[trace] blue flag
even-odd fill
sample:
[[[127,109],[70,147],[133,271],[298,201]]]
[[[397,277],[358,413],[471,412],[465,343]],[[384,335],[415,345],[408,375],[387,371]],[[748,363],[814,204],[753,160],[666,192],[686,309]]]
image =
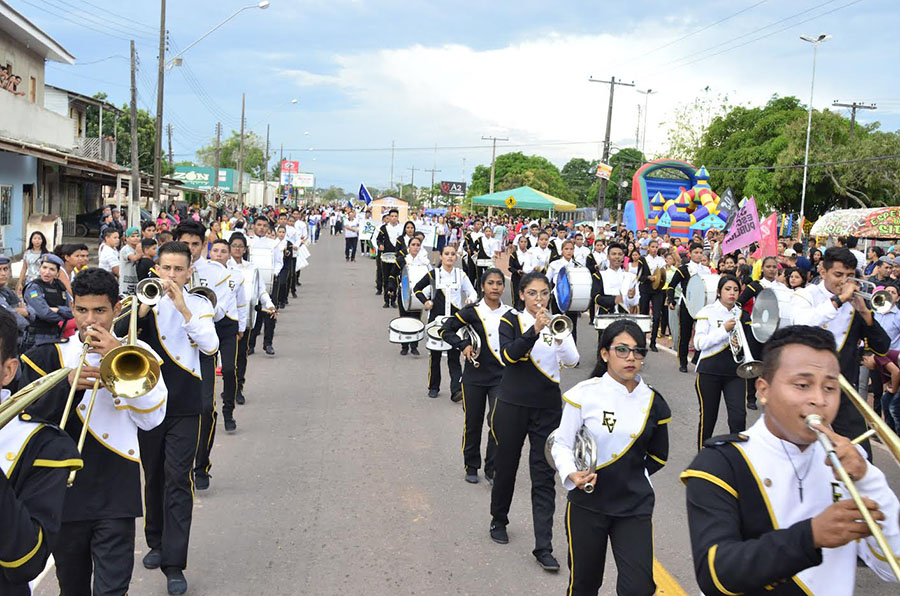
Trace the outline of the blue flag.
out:
[[[348,207],[352,208],[353,206],[352,200],[349,200],[348,198],[347,207]]]
[[[367,206],[372,202],[372,198],[364,184],[361,184],[359,189],[358,196],[359,200],[364,201]]]

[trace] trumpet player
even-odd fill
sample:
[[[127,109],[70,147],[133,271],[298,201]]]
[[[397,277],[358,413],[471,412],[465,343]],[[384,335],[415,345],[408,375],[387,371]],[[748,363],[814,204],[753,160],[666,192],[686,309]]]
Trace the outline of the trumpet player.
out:
[[[885,557],[844,485],[817,438],[820,433],[832,441],[839,463],[851,477],[865,504],[893,551],[900,551],[900,504],[881,471],[866,460],[862,451],[831,426],[840,407],[840,362],[832,332],[811,326],[791,326],[777,330],[765,347],[761,376],[756,380],[758,397],[766,412],[746,432],[710,438],[681,477],[686,486],[688,519],[696,578],[704,595],[744,594],[748,596],[807,594],[843,596],[854,593],[857,559],[861,559],[883,580],[896,582]],[[809,415],[817,416],[822,423],[807,422]]]
[[[553,286],[551,289],[554,289],[560,272],[564,267],[568,271],[580,266],[574,259],[575,247],[574,241],[570,240],[562,240],[559,257],[552,261],[548,267],[547,276]],[[572,334],[573,340],[577,343],[577,331],[578,323],[581,313],[576,311],[571,311],[563,312],[557,303],[555,294],[551,294],[550,306],[552,314],[565,314],[572,322]]]
[[[462,376],[462,399],[464,415],[462,446],[466,481],[475,484],[479,482],[478,471],[481,466],[481,435],[485,420],[485,407],[489,422],[495,406],[504,366],[500,352],[499,329],[502,317],[511,309],[502,303],[502,297],[505,287],[505,277],[499,269],[491,268],[485,271],[480,280],[482,299],[461,309],[443,324],[441,337],[455,349],[460,351],[466,362]],[[493,483],[496,440],[489,432],[484,463],[484,475],[489,483]],[[477,334],[480,352],[476,361],[471,341],[460,338],[457,332],[467,325]]]
[[[834,336],[842,375],[854,386],[858,384],[860,358],[859,345],[865,343],[865,347],[877,355],[885,355],[890,347],[890,339],[867,306],[864,299],[857,294],[859,286],[852,280],[856,272],[857,258],[847,247],[831,247],[826,250],[822,260],[822,280],[820,284],[810,285],[795,292],[791,302],[792,322],[796,325],[810,325],[824,328]],[[846,396],[842,396],[838,410],[832,425],[838,434],[856,437],[866,431],[866,422]],[[866,439],[862,444],[871,460],[871,446]]]
[[[72,368],[67,383],[61,383],[28,410],[43,419],[63,422],[67,433],[77,441],[84,424],[89,428],[81,454],[85,465],[66,494],[60,531],[52,547],[61,596],[92,594],[106,594],[126,594],[129,588],[134,564],[135,519],[142,516],[139,430],[150,431],[162,423],[166,415],[167,389],[164,379],[160,378],[150,391],[136,398],[117,398],[101,382],[89,418],[87,413],[94,383],[100,373],[100,361],[113,349],[123,345],[112,333],[113,320],[120,313],[119,284],[112,272],[90,267],[72,279],[73,312],[78,334],[57,343],[36,346],[22,357],[22,382],[27,383],[63,367]],[[73,385],[75,392],[68,420],[61,421]],[[158,355],[145,343],[137,342],[158,360]],[[84,363],[77,378],[75,372],[83,357]]]
[[[653,488],[647,478],[664,467],[668,456],[668,424],[671,420],[671,410],[662,396],[642,380],[640,371],[648,352],[646,336],[632,320],[619,319],[605,329],[599,344],[597,364],[590,378],[569,389],[563,396],[563,412],[551,453],[568,497],[565,520],[569,552],[569,594],[573,596],[597,596],[603,580],[607,543],[611,542],[618,569],[616,594],[654,594],[652,514],[655,500]],[[583,426],[597,445],[595,469],[578,469],[573,451],[576,435]],[[597,488],[585,490],[587,484]]]
[[[549,280],[541,273],[532,271],[524,276],[520,285],[520,297],[525,305],[524,311],[508,311],[501,319],[499,327],[500,351],[505,368],[491,422],[492,433],[498,445],[495,461],[495,476],[492,490],[490,535],[493,541],[503,545],[509,542],[507,525],[522,448],[527,436],[530,447],[530,461],[531,495],[535,546],[532,552],[541,567],[550,572],[559,571],[559,564],[552,553],[552,529],[555,506],[554,471],[544,456],[544,448],[548,435],[559,426],[561,414],[560,368],[575,366],[579,360],[577,348],[570,334],[560,340],[550,332],[551,319],[548,308],[551,292]]]
[[[188,292],[187,286],[193,274],[191,250],[185,243],[174,241],[160,246],[157,269],[164,295],[155,306],[141,305],[138,314],[140,332],[138,337],[162,357],[161,371],[169,392],[164,422],[152,430],[139,432],[138,437],[145,480],[144,499],[146,509],[144,530],[146,541],[151,550],[144,557],[142,563],[146,569],[161,568],[166,577],[168,594],[183,594],[188,588],[183,572],[186,567],[192,514],[193,491],[192,470],[199,437],[200,416],[202,408],[200,354],[214,355],[218,349],[218,339],[213,321],[215,311],[207,298]]]
[[[72,439],[55,425],[56,421],[44,420],[32,414],[20,414],[0,428],[0,552],[0,594],[7,596],[31,596],[29,583],[42,573],[51,554],[51,547],[60,529],[69,472],[82,468],[82,460]],[[13,381],[19,366],[17,355],[17,326],[12,314],[0,308],[0,384],[5,387]],[[0,393],[0,406],[10,399],[10,390],[4,389]]]
[[[738,365],[733,351],[732,342],[736,340],[735,327],[742,323],[743,311],[735,305],[740,291],[740,285],[736,277],[722,274],[717,285],[717,300],[701,309],[697,314],[694,341],[696,349],[701,352],[696,368],[697,376],[695,387],[699,405],[698,450],[702,447],[704,442],[712,436],[718,415],[720,399],[724,399],[730,433],[738,433],[746,429],[746,411],[747,381],[736,374]],[[741,346],[744,351],[750,350],[749,346]]]

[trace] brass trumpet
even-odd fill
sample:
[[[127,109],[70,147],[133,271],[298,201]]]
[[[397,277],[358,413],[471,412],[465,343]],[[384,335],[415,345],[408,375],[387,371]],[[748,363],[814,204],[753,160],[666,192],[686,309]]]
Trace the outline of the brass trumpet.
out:
[[[743,328],[743,324],[741,320],[741,308],[735,307],[732,312],[735,316],[735,325],[729,336],[729,344],[734,361],[738,364],[737,373],[740,378],[747,379],[757,378],[762,373],[762,362],[755,359],[751,351]]]
[[[16,418],[26,409],[42,397],[66,377],[72,369],[64,367],[37,379],[21,389],[0,404],[0,430]]]
[[[570,318],[564,314],[558,314],[550,317],[550,322],[548,327],[553,338],[560,341],[565,339],[571,335],[574,325]]]
[[[807,426],[816,433],[818,442],[822,445],[833,468],[846,488],[856,506],[859,510],[868,528],[897,579],[900,581],[900,564],[887,541],[881,528],[873,518],[857,489],[855,484],[835,453],[835,449],[829,437],[812,426],[822,424],[822,417],[816,414],[809,414],[805,419]],[[880,424],[876,426],[873,419],[868,419],[866,411],[859,409],[872,427],[871,429],[853,441],[854,445],[872,434],[879,433],[882,438],[893,454],[897,457],[900,440],[872,410],[865,401],[860,402],[865,405],[865,410],[870,411]],[[839,381],[843,390],[858,408],[860,404],[856,401],[862,399],[842,374]],[[888,434],[880,434],[879,430]]]
[[[873,311],[878,314],[884,314],[891,310],[893,306],[893,297],[889,291],[885,290],[875,290],[876,286],[874,282],[857,278],[849,278],[845,281],[855,283],[860,289],[853,295],[863,298],[866,302],[870,304]]]

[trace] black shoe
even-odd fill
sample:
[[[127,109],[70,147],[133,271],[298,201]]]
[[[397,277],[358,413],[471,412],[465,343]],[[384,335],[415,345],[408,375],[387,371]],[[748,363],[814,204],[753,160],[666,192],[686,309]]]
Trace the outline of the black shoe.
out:
[[[679,371],[683,373],[687,373],[688,371],[687,365],[682,365],[679,367]]]
[[[435,389],[430,389],[428,392],[428,397],[431,398],[437,398],[439,393],[439,390]]]
[[[659,351],[656,345],[657,344],[651,344],[649,348],[651,352],[657,352]]]
[[[167,589],[169,595],[181,595],[186,593],[187,589],[187,582],[181,569],[175,568],[167,568],[164,572],[167,579]]]
[[[747,409],[756,411],[758,408],[757,403],[758,402],[754,401],[752,402],[748,402],[747,405]]]
[[[507,532],[505,526],[492,522],[490,526],[490,536],[493,541],[499,544],[508,544],[509,540]]]
[[[490,486],[493,486],[494,482],[494,471],[488,471],[486,469],[484,474],[486,480]]]
[[[236,421],[232,418],[226,418],[224,421],[224,428],[226,432],[232,432],[236,431]]]
[[[351,262],[355,262],[355,258],[353,258],[352,257]]]
[[[253,347],[249,347],[247,353],[248,357],[249,355],[253,355],[255,352],[255,348]]]
[[[387,302],[386,301],[383,305],[383,308],[386,309],[391,308],[390,304]]]
[[[420,354],[420,353],[417,347],[413,346],[410,350],[412,354],[412,355],[419,356]]]
[[[160,567],[162,555],[161,557],[161,549],[151,549],[142,559],[143,566],[147,569],[156,569]]]
[[[396,308],[397,304],[395,298],[393,301],[392,299],[390,304],[392,308]]]
[[[349,257],[345,257],[345,262],[349,262],[350,258],[349,260]]]
[[[376,295],[382,295],[382,290],[380,289],[376,289]]]
[[[271,346],[265,346],[264,349],[265,353],[269,355],[273,355],[274,357],[275,353],[274,348]]]
[[[462,391],[457,391],[451,395],[451,400],[455,403],[461,402],[463,398]]]
[[[407,346],[403,346],[400,352],[401,355],[404,356],[408,354],[409,353],[409,349]]]
[[[535,555],[537,562],[545,571],[556,572],[560,571],[560,565],[554,556],[549,552],[542,552]]]
[[[298,297],[296,293],[297,292],[292,292],[291,297],[295,299],[299,298]]]
[[[478,484],[479,480],[477,469],[471,468],[467,468],[465,477],[465,481],[472,484]]]
[[[241,391],[236,396],[235,402],[239,405],[244,405],[245,403],[245,398]]]
[[[210,485],[210,475],[203,473],[195,473],[194,481],[194,485],[195,489],[200,490],[207,490]]]

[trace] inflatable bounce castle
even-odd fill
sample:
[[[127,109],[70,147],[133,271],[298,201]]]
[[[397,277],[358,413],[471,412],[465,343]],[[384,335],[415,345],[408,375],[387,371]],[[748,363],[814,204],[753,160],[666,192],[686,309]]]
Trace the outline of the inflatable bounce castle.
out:
[[[661,235],[667,233],[674,237],[689,239],[695,230],[723,229],[729,214],[718,209],[719,197],[709,185],[709,175],[704,166],[698,169],[691,164],[678,160],[662,159],[645,164],[633,175],[632,198],[626,205],[623,220],[626,228],[631,230],[656,229]],[[669,177],[652,176],[664,170],[674,171]]]

